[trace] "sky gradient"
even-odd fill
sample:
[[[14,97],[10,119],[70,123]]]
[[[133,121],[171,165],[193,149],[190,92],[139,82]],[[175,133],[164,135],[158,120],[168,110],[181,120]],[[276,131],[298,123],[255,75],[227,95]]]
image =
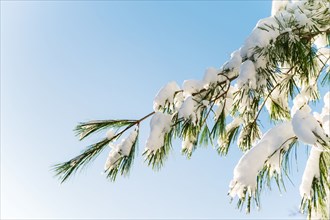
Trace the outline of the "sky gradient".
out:
[[[109,182],[102,173],[108,150],[104,151],[94,163],[85,170],[61,185],[50,170],[51,165],[67,160],[76,155],[89,144],[101,137],[93,137],[83,142],[78,141],[72,130],[78,122],[96,119],[137,119],[152,111],[152,100],[159,89],[168,82],[175,80],[180,84],[186,79],[201,79],[207,67],[220,67],[229,57],[232,52],[240,47],[259,19],[270,16],[271,1],[164,1],[160,2],[144,1],[1,1],[1,219],[69,219],[155,218],[242,219],[274,219],[303,218],[297,212],[300,199],[298,188],[306,158],[306,148],[300,145],[298,165],[293,160],[292,179],[293,185],[287,180],[287,192],[280,193],[275,186],[272,191],[266,190],[261,194],[262,208],[258,211],[253,207],[251,215],[236,209],[236,199],[231,204],[227,193],[233,170],[242,153],[233,145],[227,157],[220,157],[212,147],[197,149],[189,161],[180,154],[181,143],[175,141],[174,149],[165,165],[159,172],[155,172],[144,163],[141,156],[136,158],[129,178],[118,177],[115,183]],[[141,155],[149,130],[147,121],[141,127],[139,150]],[[268,119],[264,117],[265,123],[264,131],[268,129]]]

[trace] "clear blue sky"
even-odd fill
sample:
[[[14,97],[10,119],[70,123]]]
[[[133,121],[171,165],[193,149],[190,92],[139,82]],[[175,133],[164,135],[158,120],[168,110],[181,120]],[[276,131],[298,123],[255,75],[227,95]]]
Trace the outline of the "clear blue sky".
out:
[[[227,194],[234,167],[241,155],[234,144],[227,157],[221,158],[212,147],[198,149],[189,161],[180,154],[181,143],[174,144],[175,149],[162,170],[156,173],[144,163],[142,157],[137,157],[129,179],[119,177],[116,183],[109,182],[101,173],[108,151],[104,152],[90,167],[61,186],[50,171],[50,165],[70,159],[99,137],[92,138],[84,142],[78,142],[72,130],[78,122],[96,119],[138,118],[152,111],[152,101],[159,88],[168,82],[174,80],[181,84],[184,79],[201,79],[206,68],[211,66],[220,67],[229,57],[231,52],[240,47],[259,19],[270,15],[271,1],[165,1],[161,2],[143,1],[68,1],[1,1],[1,218],[57,218],[227,218],[262,218],[302,218],[300,214],[294,216],[300,201],[298,188],[306,157],[305,147],[299,149],[302,160],[298,160],[299,173],[293,168],[293,184],[287,183],[287,192],[281,195],[275,186],[273,191],[266,191],[261,195],[262,205],[260,212],[253,208],[250,215],[236,209],[236,200],[231,205]],[[147,122],[142,127],[139,149],[142,154],[149,127]]]

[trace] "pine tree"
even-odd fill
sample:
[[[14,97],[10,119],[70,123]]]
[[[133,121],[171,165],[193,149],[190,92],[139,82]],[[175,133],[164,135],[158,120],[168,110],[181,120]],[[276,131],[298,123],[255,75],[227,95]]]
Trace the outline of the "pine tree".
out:
[[[238,207],[243,207],[246,203],[246,211],[250,212],[251,202],[260,205],[260,191],[274,180],[280,189],[284,187],[283,174],[289,176],[288,167],[290,156],[299,143],[307,144],[311,149],[300,187],[301,201],[301,212],[308,212],[308,218],[329,218],[330,188],[330,91],[320,98],[320,87],[330,88],[330,46],[330,16],[328,0],[316,1],[309,0],[300,2],[273,1],[272,16],[260,20],[241,48],[231,54],[231,58],[220,69],[212,68],[207,69],[202,80],[185,80],[181,88],[176,82],[167,83],[156,95],[152,112],[137,120],[103,120],[91,121],[79,124],[75,129],[80,141],[98,132],[108,129],[104,139],[87,147],[81,154],[66,162],[55,165],[54,170],[62,183],[93,160],[110,145],[111,149],[104,168],[108,178],[114,182],[118,174],[127,176],[137,153],[137,148],[140,124],[150,117],[150,132],[143,155],[147,164],[157,170],[162,167],[172,148],[172,140],[178,138],[182,140],[182,153],[190,158],[197,147],[210,144],[215,145],[219,155],[227,155],[229,147],[236,141],[238,146],[244,153],[234,170],[234,175],[230,185],[229,195],[233,198],[238,196]],[[261,111],[266,108],[275,126],[262,135],[260,117]],[[322,101],[322,97],[324,101],[322,112],[311,114],[310,103]]]

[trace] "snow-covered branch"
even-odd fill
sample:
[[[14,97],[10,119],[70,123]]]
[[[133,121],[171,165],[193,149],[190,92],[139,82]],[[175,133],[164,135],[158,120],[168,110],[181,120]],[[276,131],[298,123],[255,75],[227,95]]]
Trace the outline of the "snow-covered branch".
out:
[[[260,172],[264,166],[268,165],[272,171],[279,173],[280,172],[281,164],[280,166],[281,160],[280,153],[283,153],[283,151],[287,151],[290,145],[295,139],[295,134],[293,130],[292,126],[290,122],[285,122],[271,129],[263,136],[259,142],[243,155],[236,166],[234,170],[234,175],[233,179],[230,184],[230,188],[229,195],[234,198],[237,195],[239,199],[244,201],[247,196],[249,202],[250,204],[251,197],[254,197],[258,206],[258,191],[260,187],[258,185],[257,178]],[[248,203],[248,213],[250,205]]]
[[[330,84],[329,60],[330,54],[329,44],[330,22],[329,2],[325,0],[315,1],[287,1],[273,1],[272,16],[260,20],[240,48],[232,53],[230,59],[219,68],[207,68],[202,80],[185,80],[181,86],[175,82],[168,83],[159,91],[154,100],[152,112],[137,120],[104,120],[87,122],[77,126],[76,131],[81,140],[97,132],[110,128],[104,139],[90,146],[80,155],[64,163],[55,165],[55,171],[59,178],[63,181],[97,157],[108,145],[112,148],[105,165],[108,179],[114,180],[119,172],[122,176],[128,173],[135,155],[140,123],[151,117],[149,134],[143,154],[148,165],[158,169],[162,166],[172,147],[172,140],[178,138],[182,140],[182,153],[189,158],[197,147],[203,144],[218,143],[217,150],[220,155],[226,155],[230,146],[237,140],[237,145],[245,153],[235,167],[233,179],[230,184],[230,197],[238,196],[240,206],[247,199],[248,212],[253,198],[259,206],[259,195],[265,176],[270,180],[273,176],[278,183],[291,149],[298,141],[312,146],[311,155],[307,163],[301,189],[304,205],[308,201],[312,201],[324,208],[324,197],[329,194],[329,140],[330,119],[329,112],[330,92],[324,96],[324,107],[321,113],[311,114],[310,101],[317,102],[320,98],[319,87]],[[277,125],[262,135],[260,116],[265,106],[269,116]],[[316,210],[317,206],[308,206],[309,214]],[[130,131],[125,139],[121,136]],[[315,189],[318,194],[315,198]]]

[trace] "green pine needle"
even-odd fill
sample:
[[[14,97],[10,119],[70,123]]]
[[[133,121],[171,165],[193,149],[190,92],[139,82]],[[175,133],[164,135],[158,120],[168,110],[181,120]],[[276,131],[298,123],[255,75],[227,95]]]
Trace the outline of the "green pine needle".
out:
[[[53,166],[53,172],[54,170],[56,176],[60,179],[61,183],[65,181],[71,176],[84,167],[89,163],[95,159],[104,149],[109,143],[111,141],[106,138],[101,141],[91,145],[84,151],[79,155],[72,159],[66,162],[57,164]]]
[[[93,120],[95,121],[91,121],[78,124],[74,130],[75,131],[77,136],[79,136],[79,140],[82,140],[90,135],[107,128],[120,128],[125,126],[129,126],[134,124],[138,121],[134,120]]]

